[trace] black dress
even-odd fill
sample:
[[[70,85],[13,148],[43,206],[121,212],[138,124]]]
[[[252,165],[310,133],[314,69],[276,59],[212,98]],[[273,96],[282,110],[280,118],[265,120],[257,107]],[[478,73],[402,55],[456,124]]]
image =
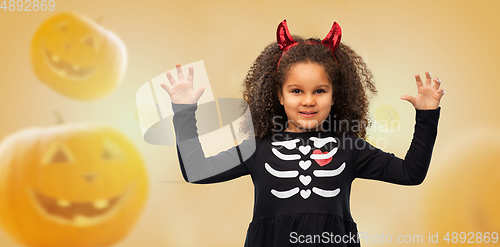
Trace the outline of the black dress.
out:
[[[245,141],[239,145],[217,155],[206,158],[198,141],[194,115],[197,105],[177,105],[173,104],[175,114],[173,120],[176,133],[179,161],[184,179],[192,183],[213,183],[225,181],[249,174],[254,184],[255,200],[253,219],[248,228],[245,246],[269,247],[302,245],[309,246],[360,246],[357,236],[357,227],[351,216],[349,203],[351,184],[355,178],[374,179],[402,185],[419,185],[424,179],[428,169],[436,136],[440,109],[432,110],[416,110],[416,122],[413,140],[404,160],[374,147],[362,139],[347,134],[335,135],[330,132],[315,132],[297,133],[283,132],[250,141]]]

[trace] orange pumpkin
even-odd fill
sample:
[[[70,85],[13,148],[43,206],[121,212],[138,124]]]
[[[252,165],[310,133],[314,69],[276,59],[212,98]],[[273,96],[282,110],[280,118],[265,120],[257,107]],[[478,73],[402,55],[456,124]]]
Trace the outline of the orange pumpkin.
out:
[[[51,17],[40,26],[33,37],[31,45],[31,60],[34,71],[39,80],[61,94],[80,100],[92,100],[103,96],[111,92],[121,81],[127,62],[127,55],[124,44],[117,36],[86,17],[72,13],[61,13]]]
[[[36,247],[48,246],[55,247],[81,247],[108,246],[118,241],[127,235],[137,220],[143,208],[147,194],[147,177],[143,161],[137,150],[124,135],[110,127],[85,124],[63,125],[47,128],[37,128],[25,130],[12,135],[5,139],[0,146],[0,223],[13,238],[24,245]]]

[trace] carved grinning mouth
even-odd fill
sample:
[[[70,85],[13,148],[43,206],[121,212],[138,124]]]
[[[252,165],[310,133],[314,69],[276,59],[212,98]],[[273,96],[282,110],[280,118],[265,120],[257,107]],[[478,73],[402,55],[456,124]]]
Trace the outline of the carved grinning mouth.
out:
[[[119,209],[125,198],[128,193],[123,193],[120,195],[103,199],[99,199],[89,202],[78,202],[61,199],[57,199],[43,194],[34,190],[31,190],[31,194],[35,204],[41,213],[53,220],[58,222],[83,227],[97,224],[113,216]]]
[[[64,61],[55,54],[46,49],[42,45],[42,49],[45,53],[45,59],[51,68],[60,76],[65,77],[82,80],[91,75],[95,71],[95,67],[84,67]]]

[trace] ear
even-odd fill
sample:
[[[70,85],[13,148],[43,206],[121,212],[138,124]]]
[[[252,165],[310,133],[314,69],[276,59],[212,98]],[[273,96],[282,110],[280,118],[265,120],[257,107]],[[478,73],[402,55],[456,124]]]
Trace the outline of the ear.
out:
[[[279,100],[281,105],[284,105],[284,101],[282,91],[281,89],[278,93]]]

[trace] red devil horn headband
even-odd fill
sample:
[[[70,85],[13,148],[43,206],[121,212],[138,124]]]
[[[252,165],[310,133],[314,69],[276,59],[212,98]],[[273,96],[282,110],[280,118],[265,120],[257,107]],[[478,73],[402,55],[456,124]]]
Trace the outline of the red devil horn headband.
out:
[[[281,50],[284,51],[288,50],[291,47],[297,44],[297,43],[292,37],[288,29],[287,25],[286,20],[284,20],[278,25],[277,32],[277,42]]]
[[[332,52],[332,54],[333,54],[335,50],[336,50],[340,43],[341,37],[341,29],[338,23],[334,22],[329,32],[325,38],[321,41],[321,43],[327,46]]]
[[[285,53],[289,49],[294,46],[298,44],[292,37],[288,29],[287,24],[285,19],[278,25],[277,32],[277,42],[281,50]],[[338,23],[334,22],[331,29],[327,35],[320,43],[328,47],[331,51],[336,61],[334,53],[340,43],[341,37],[341,29]],[[279,61],[278,64],[279,67]]]

